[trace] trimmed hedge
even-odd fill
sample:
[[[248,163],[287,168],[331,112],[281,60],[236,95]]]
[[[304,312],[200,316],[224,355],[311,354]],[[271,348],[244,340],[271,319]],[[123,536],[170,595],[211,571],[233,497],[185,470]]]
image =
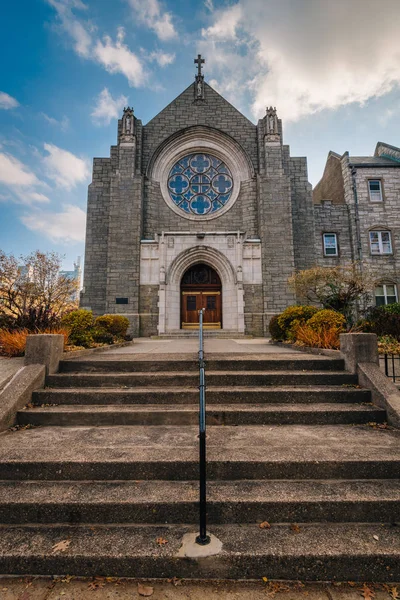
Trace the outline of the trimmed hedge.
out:
[[[278,319],[280,315],[274,315],[271,319],[269,323],[269,329],[272,339],[276,341],[281,341],[285,339],[285,333],[283,329],[281,328],[279,324]]]
[[[303,305],[295,305],[287,308],[279,315],[277,320],[279,326],[283,332],[284,336],[284,339],[294,339],[294,331],[297,326],[306,323],[319,309],[313,306]]]
[[[130,324],[129,319],[121,315],[116,315],[108,314],[97,317],[94,324],[96,328],[101,329],[113,336],[120,338],[124,338],[126,334]]]
[[[315,331],[319,331],[322,329],[327,329],[331,327],[340,328],[344,329],[345,324],[346,320],[343,314],[333,310],[329,309],[322,309],[315,313],[307,322],[308,326]]]

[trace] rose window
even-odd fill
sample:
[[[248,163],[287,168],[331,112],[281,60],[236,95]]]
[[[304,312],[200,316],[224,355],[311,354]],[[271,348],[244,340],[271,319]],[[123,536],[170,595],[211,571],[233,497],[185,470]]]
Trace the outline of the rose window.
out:
[[[168,188],[170,196],[174,204],[185,213],[199,215],[213,214],[223,208],[230,200],[233,188],[233,179],[230,171],[223,161],[209,154],[197,153],[188,155],[176,162],[169,173],[168,182]]]

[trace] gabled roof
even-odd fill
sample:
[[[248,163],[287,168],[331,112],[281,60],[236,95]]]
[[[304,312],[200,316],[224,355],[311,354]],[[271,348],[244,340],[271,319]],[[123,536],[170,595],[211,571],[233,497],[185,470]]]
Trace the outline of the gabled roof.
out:
[[[395,166],[396,161],[390,158],[387,158],[383,156],[350,156],[349,159],[350,164],[356,166],[369,166],[367,165],[376,166],[381,166],[379,167],[388,166]]]

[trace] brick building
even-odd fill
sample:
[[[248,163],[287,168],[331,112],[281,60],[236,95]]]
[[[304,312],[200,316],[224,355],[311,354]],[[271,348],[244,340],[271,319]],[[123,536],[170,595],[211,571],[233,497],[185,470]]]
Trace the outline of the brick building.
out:
[[[313,202],[311,186],[308,182],[306,158],[291,158],[289,146],[283,144],[282,124],[273,107],[267,109],[265,117],[254,125],[206,83],[201,72],[202,59],[197,57],[198,73],[193,83],[145,126],[127,107],[118,123],[118,142],[111,149],[110,158],[94,158],[93,182],[89,185],[84,283],[80,304],[98,314],[109,313],[125,314],[131,322],[131,332],[136,336],[163,334],[196,327],[199,308],[204,308],[206,327],[230,332],[263,335],[268,331],[269,318],[296,301],[286,282],[295,269],[305,269],[317,263],[330,264],[353,258],[355,252],[354,201],[351,196],[352,172],[338,156],[331,153],[322,181],[316,188]],[[387,236],[382,234],[395,210],[396,183],[384,184],[380,174],[382,168],[392,176],[398,150],[391,149],[393,157],[380,156],[375,159],[382,161],[374,172],[363,160],[373,179],[382,181],[382,201],[373,204],[373,213],[359,200],[358,217],[366,220],[372,228],[378,227],[375,248],[387,247]],[[393,264],[385,251],[390,277],[394,277]]]

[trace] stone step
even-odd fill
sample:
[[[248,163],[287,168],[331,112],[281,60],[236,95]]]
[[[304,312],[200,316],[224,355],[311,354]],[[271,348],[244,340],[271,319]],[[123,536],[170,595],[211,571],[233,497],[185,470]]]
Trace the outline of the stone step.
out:
[[[368,403],[372,400],[370,390],[361,389],[351,386],[308,386],[294,387],[282,386],[278,388],[270,387],[213,387],[207,386],[207,405],[233,404],[245,402],[276,404],[289,403]],[[110,388],[77,388],[49,388],[34,392],[32,396],[32,402],[37,405],[50,404],[87,405],[157,404],[193,404],[199,401],[199,392],[198,387],[179,388],[142,388],[138,387],[126,389]]]
[[[199,516],[198,497],[199,484],[195,481],[111,481],[107,482],[37,481],[0,481],[0,522],[4,524],[45,523],[146,523],[151,524],[174,523],[197,524]],[[400,482],[395,480],[353,481],[278,481],[210,481],[207,487],[207,519],[209,524],[250,523],[260,523],[267,520],[271,524],[290,522],[377,522],[394,523],[399,520]]]
[[[0,433],[0,479],[15,480],[117,480],[195,480],[198,476],[198,426],[136,426],[112,427],[41,427]],[[330,425],[320,426],[298,425],[241,426],[207,427],[207,475],[209,480],[270,479],[396,479],[400,471],[400,434],[398,430],[380,429],[365,425]]]
[[[232,339],[232,340],[239,339],[253,339],[253,335],[243,333],[236,330],[218,329],[211,330],[206,328],[203,332],[204,338],[209,338]],[[154,340],[161,339],[175,339],[179,338],[183,339],[194,338],[199,339],[199,329],[189,330],[178,329],[170,332],[157,335],[150,337]],[[268,343],[268,338],[265,338],[265,343]]]
[[[125,358],[121,355],[112,359],[78,359],[61,361],[59,371],[63,373],[105,373],[109,372],[116,373],[127,373],[140,372],[144,373],[157,372],[198,372],[198,363],[196,355],[189,359],[182,359],[182,355],[178,355],[175,360],[168,356],[163,359],[151,359],[139,356],[133,360]],[[290,355],[286,358],[268,358],[258,355],[253,356],[231,355],[227,358],[218,357],[214,358],[207,356],[206,365],[207,371],[300,371],[304,370],[311,371],[344,371],[344,363],[343,359],[335,359],[315,357],[307,358],[300,354]]]
[[[173,405],[149,405],[95,405],[43,407],[29,408],[18,412],[18,424],[23,425],[31,424],[38,426],[105,426],[116,425],[120,426],[139,425],[197,425],[199,418],[199,409],[197,404]],[[386,418],[386,411],[376,406],[364,406],[360,404],[333,404],[326,403],[297,405],[283,404],[247,404],[219,405],[218,408],[207,407],[207,425],[265,425],[302,424],[315,425],[338,424],[356,424],[372,422],[384,422]]]
[[[0,571],[4,574],[24,574],[47,575],[51,573],[87,576],[153,578],[156,574],[158,578],[235,579],[259,579],[266,576],[270,579],[317,581],[340,580],[386,582],[400,580],[400,539],[398,528],[388,525],[343,523],[301,524],[295,532],[289,524],[276,525],[267,530],[259,528],[257,524],[241,525],[214,525],[209,528],[222,544],[220,555],[204,559],[190,559],[180,556],[183,535],[197,533],[194,526],[161,525],[105,526],[60,525],[44,526],[1,526]],[[57,551],[56,545],[63,541],[69,541],[64,550]],[[167,543],[156,543],[160,538]]]
[[[145,387],[192,387],[198,385],[198,373],[163,372],[149,373],[140,372],[132,373],[117,373],[80,373],[76,374],[64,373],[51,375],[46,378],[46,385],[53,387],[134,387],[138,386]],[[343,372],[292,371],[288,372],[283,371],[265,372],[252,371],[254,372],[207,371],[206,376],[207,386],[276,386],[283,385],[287,386],[308,385],[357,385],[357,375]]]

